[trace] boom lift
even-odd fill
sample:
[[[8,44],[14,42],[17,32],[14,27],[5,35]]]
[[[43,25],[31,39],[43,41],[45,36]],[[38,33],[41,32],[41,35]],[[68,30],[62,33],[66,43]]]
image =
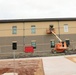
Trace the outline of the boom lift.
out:
[[[63,52],[67,53],[68,46],[67,48],[66,42],[62,41],[56,34],[54,30],[53,26],[50,26],[50,30],[51,34],[55,35],[55,36],[59,41],[60,42],[55,44],[55,48],[52,49],[53,54],[54,53],[58,52],[62,53]]]
[[[59,43],[57,43],[56,42],[55,47],[52,52],[54,53],[59,52],[67,52],[67,47],[66,42],[63,41],[52,31],[51,30],[52,34],[54,34],[59,41]]]

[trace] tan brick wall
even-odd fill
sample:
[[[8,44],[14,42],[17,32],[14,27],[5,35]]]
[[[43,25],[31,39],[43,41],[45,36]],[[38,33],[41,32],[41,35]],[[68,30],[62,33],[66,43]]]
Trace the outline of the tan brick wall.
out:
[[[53,22],[50,21],[48,22],[31,22],[17,23],[0,23],[0,37],[4,37],[17,36],[30,36],[43,35],[48,35],[46,33],[46,29],[49,28],[49,25],[54,25],[54,27],[57,35],[58,34],[60,33],[61,34],[76,34],[76,21],[58,21],[60,22],[56,21],[51,21]],[[36,33],[34,34],[31,33],[31,25],[35,25],[36,27]],[[12,34],[12,26],[17,26],[17,34]],[[68,24],[68,32],[64,32],[64,24]],[[58,27],[59,26],[61,27]],[[60,28],[60,29],[59,30],[59,28]],[[23,30],[24,29],[26,30]]]
[[[76,21],[60,21],[59,23],[60,29],[60,33],[63,34],[76,34]],[[64,32],[64,24],[68,24],[68,32]]]
[[[56,27],[56,32],[58,35],[58,28],[57,30],[58,26],[58,22],[31,22],[29,23],[25,23],[25,35],[27,36],[31,36],[35,35],[33,36],[38,35],[46,35],[46,29],[49,28],[49,25],[54,25],[55,29]],[[36,33],[35,34],[31,34],[31,25],[35,25],[36,27]]]
[[[15,36],[23,36],[23,23],[1,23],[0,26],[0,37],[4,37]],[[12,26],[17,26],[17,34],[12,34]]]

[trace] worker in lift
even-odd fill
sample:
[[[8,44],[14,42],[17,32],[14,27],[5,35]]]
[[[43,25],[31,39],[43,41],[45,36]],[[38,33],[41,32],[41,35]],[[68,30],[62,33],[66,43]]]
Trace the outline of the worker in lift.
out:
[[[52,30],[53,32],[54,30],[54,29],[53,25],[50,25],[50,29],[49,27],[51,33]]]

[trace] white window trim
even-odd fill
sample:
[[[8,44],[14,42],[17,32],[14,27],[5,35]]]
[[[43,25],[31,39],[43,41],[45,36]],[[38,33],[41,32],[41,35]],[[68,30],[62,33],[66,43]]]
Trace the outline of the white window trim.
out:
[[[68,32],[68,24],[64,24],[64,32]]]
[[[36,26],[35,25],[31,25],[31,33],[34,34],[36,33]]]
[[[12,26],[12,34],[17,34],[17,26]],[[16,27],[16,29],[13,28]],[[16,32],[13,31],[16,30]]]

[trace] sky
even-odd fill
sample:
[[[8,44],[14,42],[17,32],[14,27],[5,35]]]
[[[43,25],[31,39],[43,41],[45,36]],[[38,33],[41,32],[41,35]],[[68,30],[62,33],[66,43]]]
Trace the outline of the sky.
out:
[[[25,19],[40,18],[56,18],[71,17],[76,17],[76,0],[0,0],[0,19]]]

